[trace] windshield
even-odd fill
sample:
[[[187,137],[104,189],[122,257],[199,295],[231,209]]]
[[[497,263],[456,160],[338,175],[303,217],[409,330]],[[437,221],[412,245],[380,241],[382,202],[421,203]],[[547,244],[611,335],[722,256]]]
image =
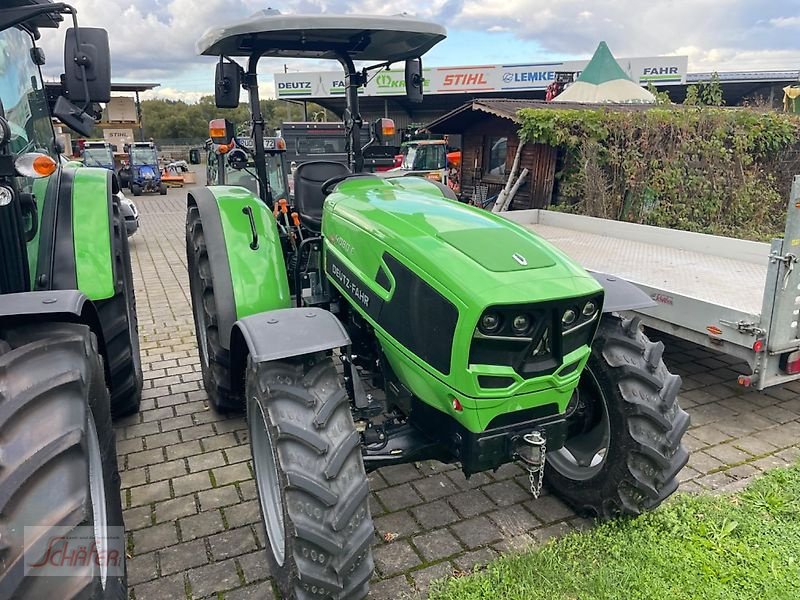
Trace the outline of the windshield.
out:
[[[284,169],[283,153],[273,154],[266,154],[266,168],[273,200],[284,199],[288,199],[288,193],[286,187]],[[258,195],[258,191],[256,181],[256,171],[254,162],[251,158],[248,162],[247,170],[237,170],[232,168],[226,163],[226,183],[230,185],[239,185],[245,187],[250,190],[253,194]]]
[[[103,167],[113,165],[113,154],[109,148],[87,148],[83,150],[84,164],[87,166],[99,166]]]
[[[326,136],[310,135],[312,136],[297,139],[296,146],[296,153],[302,155],[325,154],[342,154],[346,153],[346,141],[343,133],[336,136]]]
[[[12,28],[0,32],[0,105],[10,126],[11,134],[10,151],[16,154],[32,151],[52,152],[54,135],[48,109],[48,105],[38,68],[31,60],[30,51],[32,44],[30,36],[18,29]]]
[[[436,170],[445,168],[446,159],[445,144],[410,144],[402,148],[403,159],[402,166],[403,169],[415,171],[428,170]]]
[[[157,159],[155,150],[147,147],[133,147],[131,150],[131,159],[133,164],[144,165],[153,165],[157,164]]]

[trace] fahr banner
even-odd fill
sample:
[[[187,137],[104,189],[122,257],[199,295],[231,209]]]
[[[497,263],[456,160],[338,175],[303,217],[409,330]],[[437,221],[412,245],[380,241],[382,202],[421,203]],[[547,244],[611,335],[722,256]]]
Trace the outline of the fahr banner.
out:
[[[588,64],[588,60],[546,63],[424,68],[424,93],[489,92],[543,90],[555,79],[557,72],[579,72]],[[275,87],[278,98],[316,98],[342,96],[346,90],[343,75],[338,72],[314,72],[310,73],[275,73]],[[688,64],[688,56],[664,56],[658,57],[623,58],[616,60],[630,77],[642,85],[651,82],[655,85],[685,84]],[[360,94],[369,96],[404,95],[404,71],[402,65],[393,70],[385,70],[371,75],[367,86],[359,90]]]

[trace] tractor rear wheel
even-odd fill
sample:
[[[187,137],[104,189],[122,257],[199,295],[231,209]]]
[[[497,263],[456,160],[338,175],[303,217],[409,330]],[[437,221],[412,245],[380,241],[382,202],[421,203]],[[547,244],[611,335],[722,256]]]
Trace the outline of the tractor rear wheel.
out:
[[[219,412],[225,412],[242,408],[242,401],[231,389],[231,363],[230,352],[222,346],[219,335],[218,324],[218,316],[215,299],[213,278],[199,209],[195,206],[191,206],[187,214],[187,258],[190,289],[199,355],[204,385],[212,407]]]
[[[49,323],[0,329],[0,450],[2,465],[0,472],[0,553],[4,569],[0,570],[0,598],[102,598],[122,600],[126,599],[125,542],[115,444],[102,361],[96,339],[87,326],[68,323]],[[94,546],[97,556],[106,556],[108,561],[95,562],[90,549]],[[63,558],[56,572],[51,569],[59,555]],[[77,561],[68,566],[64,559]]]
[[[137,413],[139,408],[143,383],[138,332],[138,323],[129,245],[125,224],[120,211],[119,201],[114,197],[113,204],[113,233],[112,246],[114,255],[117,293],[113,297],[96,303],[105,342],[110,378],[112,414],[115,418]]]
[[[347,396],[331,359],[322,355],[291,360],[259,363],[249,360],[246,374],[247,416],[256,483],[267,536],[267,559],[269,568],[284,599],[359,600],[366,597],[373,568],[371,549],[374,531],[368,504],[368,482],[361,456],[360,436],[354,425]]]
[[[639,319],[624,319],[606,314],[601,323],[575,397],[577,405],[572,417],[568,420],[568,436],[563,448],[547,453],[545,481],[552,490],[581,514],[603,518],[611,518],[621,514],[634,515],[656,507],[678,488],[677,475],[688,459],[688,453],[680,442],[689,425],[689,415],[678,406],[677,398],[681,383],[680,377],[669,372],[662,359],[663,343],[650,341],[641,329]]]

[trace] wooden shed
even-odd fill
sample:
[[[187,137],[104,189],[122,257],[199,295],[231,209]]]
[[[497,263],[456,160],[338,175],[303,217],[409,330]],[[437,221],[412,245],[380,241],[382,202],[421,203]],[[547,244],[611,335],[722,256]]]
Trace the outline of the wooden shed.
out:
[[[462,157],[460,173],[460,194],[465,199],[480,202],[497,195],[503,187],[513,162],[519,144],[517,111],[523,108],[559,108],[540,101],[505,99],[478,99],[467,103],[427,125],[429,131],[440,134],[460,134],[462,138]],[[527,168],[530,173],[513,200],[511,209],[543,208],[550,204],[553,193],[558,149],[549,145],[528,143],[523,149],[519,170]]]

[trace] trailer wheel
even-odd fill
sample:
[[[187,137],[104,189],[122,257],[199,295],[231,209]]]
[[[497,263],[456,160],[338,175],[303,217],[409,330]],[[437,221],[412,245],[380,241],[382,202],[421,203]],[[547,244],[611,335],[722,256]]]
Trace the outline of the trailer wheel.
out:
[[[347,397],[331,359],[321,355],[316,363],[311,358],[260,363],[248,360],[246,383],[248,423],[255,476],[267,538],[268,565],[283,598],[320,598],[342,600],[359,600],[366,597],[373,568],[371,549],[374,531],[368,504],[368,482],[360,452],[360,434],[355,430]]]
[[[64,597],[126,599],[125,544],[115,444],[103,367],[95,337],[86,326],[75,324],[49,324],[0,329],[0,409],[4,415],[0,425],[0,529],[2,568],[0,572],[0,598],[57,598]],[[95,544],[98,556],[107,555],[110,564],[81,561],[51,576],[33,576],[36,568],[41,575],[46,573],[48,561],[60,547],[59,536],[70,537],[70,532],[75,534],[63,551],[64,556],[90,541]]]
[[[113,236],[112,243],[117,281],[116,286],[119,291],[111,298],[96,303],[105,342],[110,378],[112,415],[117,418],[138,412],[140,403],[143,380],[138,333],[138,322],[129,245],[126,228],[121,212],[118,199],[113,199]]]
[[[219,412],[225,412],[242,408],[242,401],[231,389],[231,363],[230,352],[222,346],[220,341],[213,280],[199,208],[191,206],[187,214],[187,258],[190,289],[198,349],[204,385],[212,407]]]
[[[669,372],[662,359],[663,343],[650,341],[641,329],[639,319],[623,319],[608,314],[602,320],[576,394],[577,408],[568,422],[568,434],[564,448],[547,453],[545,481],[557,494],[581,514],[606,518],[624,514],[635,515],[656,507],[678,488],[677,475],[688,459],[688,453],[680,442],[689,425],[689,415],[678,406],[677,398],[681,383],[680,377]]]

